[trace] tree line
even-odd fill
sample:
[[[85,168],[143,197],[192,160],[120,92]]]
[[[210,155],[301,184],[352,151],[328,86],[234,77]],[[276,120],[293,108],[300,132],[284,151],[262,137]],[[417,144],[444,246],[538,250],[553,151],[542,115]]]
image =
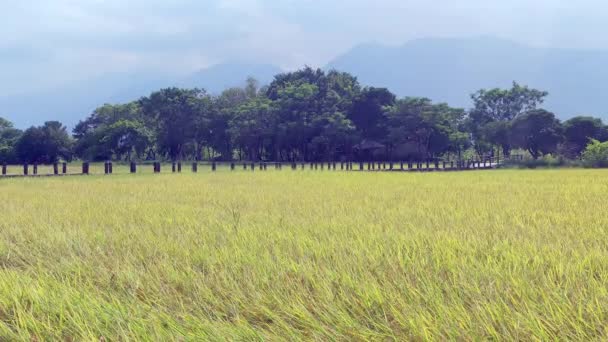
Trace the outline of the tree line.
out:
[[[103,105],[77,124],[71,132],[60,122],[52,121],[21,131],[0,117],[0,163],[51,163],[60,160],[187,160],[317,161],[342,160],[430,160],[442,158],[457,159],[467,157],[508,157],[514,149],[524,150],[534,159],[550,154],[577,160],[591,141],[608,141],[608,128],[600,119],[589,116],[578,116],[563,122],[541,106],[549,93],[515,83],[508,89],[482,89],[471,95],[473,107],[467,110],[419,97],[398,98],[386,88],[362,87],[354,75],[333,70],[328,72],[307,67],[300,70],[277,75],[270,84],[262,87],[253,79],[248,79],[243,87],[228,88],[217,96],[200,89],[165,88],[130,103]]]

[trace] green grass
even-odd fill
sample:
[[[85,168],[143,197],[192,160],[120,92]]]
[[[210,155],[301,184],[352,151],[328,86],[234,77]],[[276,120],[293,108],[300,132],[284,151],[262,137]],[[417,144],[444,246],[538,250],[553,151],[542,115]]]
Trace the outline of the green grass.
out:
[[[56,178],[0,179],[0,340],[100,340],[179,340],[310,340],[497,339],[518,340],[607,340],[608,334],[608,172],[588,170],[521,171],[511,170],[452,173],[357,173],[284,170],[280,172],[210,172],[154,175],[150,174]]]

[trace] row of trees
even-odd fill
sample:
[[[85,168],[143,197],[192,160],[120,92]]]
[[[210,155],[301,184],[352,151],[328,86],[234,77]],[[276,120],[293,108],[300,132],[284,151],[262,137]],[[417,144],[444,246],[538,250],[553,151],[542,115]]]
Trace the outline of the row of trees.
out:
[[[228,89],[216,97],[201,89],[162,89],[131,103],[102,106],[76,125],[71,136],[61,123],[51,122],[22,131],[15,129],[10,122],[0,119],[0,162],[53,162],[59,159],[105,160],[110,159],[131,160],[184,159],[312,161],[350,159],[382,159],[421,160],[445,157],[458,158],[471,153],[483,156],[509,155],[514,148],[524,149],[535,159],[545,154],[558,154],[577,159],[591,139],[602,141],[608,140],[608,129],[599,118],[579,116],[562,123],[552,113],[540,108],[548,93],[514,83],[511,89],[480,90],[472,95],[474,107],[469,110],[454,108],[444,103],[433,103],[430,99],[410,97],[399,99],[386,88],[362,87],[354,76],[341,72],[308,68],[277,75],[270,85],[260,88],[254,79],[248,79],[244,87]]]

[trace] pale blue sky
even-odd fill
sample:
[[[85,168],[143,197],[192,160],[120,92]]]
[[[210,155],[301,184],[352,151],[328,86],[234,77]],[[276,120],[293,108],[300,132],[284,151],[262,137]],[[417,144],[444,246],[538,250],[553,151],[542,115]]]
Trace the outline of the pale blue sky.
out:
[[[0,89],[4,94],[16,93],[114,72],[127,72],[150,69],[170,73],[185,73],[217,63],[233,60],[270,63],[288,69],[306,64],[320,66],[357,44],[373,41],[392,45],[423,37],[465,37],[485,35],[501,37],[532,45],[600,49],[608,49],[608,3],[604,0],[581,0],[573,1],[551,0],[322,0],[4,0],[0,17]]]

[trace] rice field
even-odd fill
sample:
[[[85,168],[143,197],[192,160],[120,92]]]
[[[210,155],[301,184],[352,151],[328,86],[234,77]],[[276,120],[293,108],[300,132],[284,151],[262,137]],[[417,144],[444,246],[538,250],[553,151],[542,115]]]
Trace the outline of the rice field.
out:
[[[608,340],[608,170],[509,170],[444,173],[395,173],[284,171],[159,174],[0,179],[0,340],[454,340]]]

